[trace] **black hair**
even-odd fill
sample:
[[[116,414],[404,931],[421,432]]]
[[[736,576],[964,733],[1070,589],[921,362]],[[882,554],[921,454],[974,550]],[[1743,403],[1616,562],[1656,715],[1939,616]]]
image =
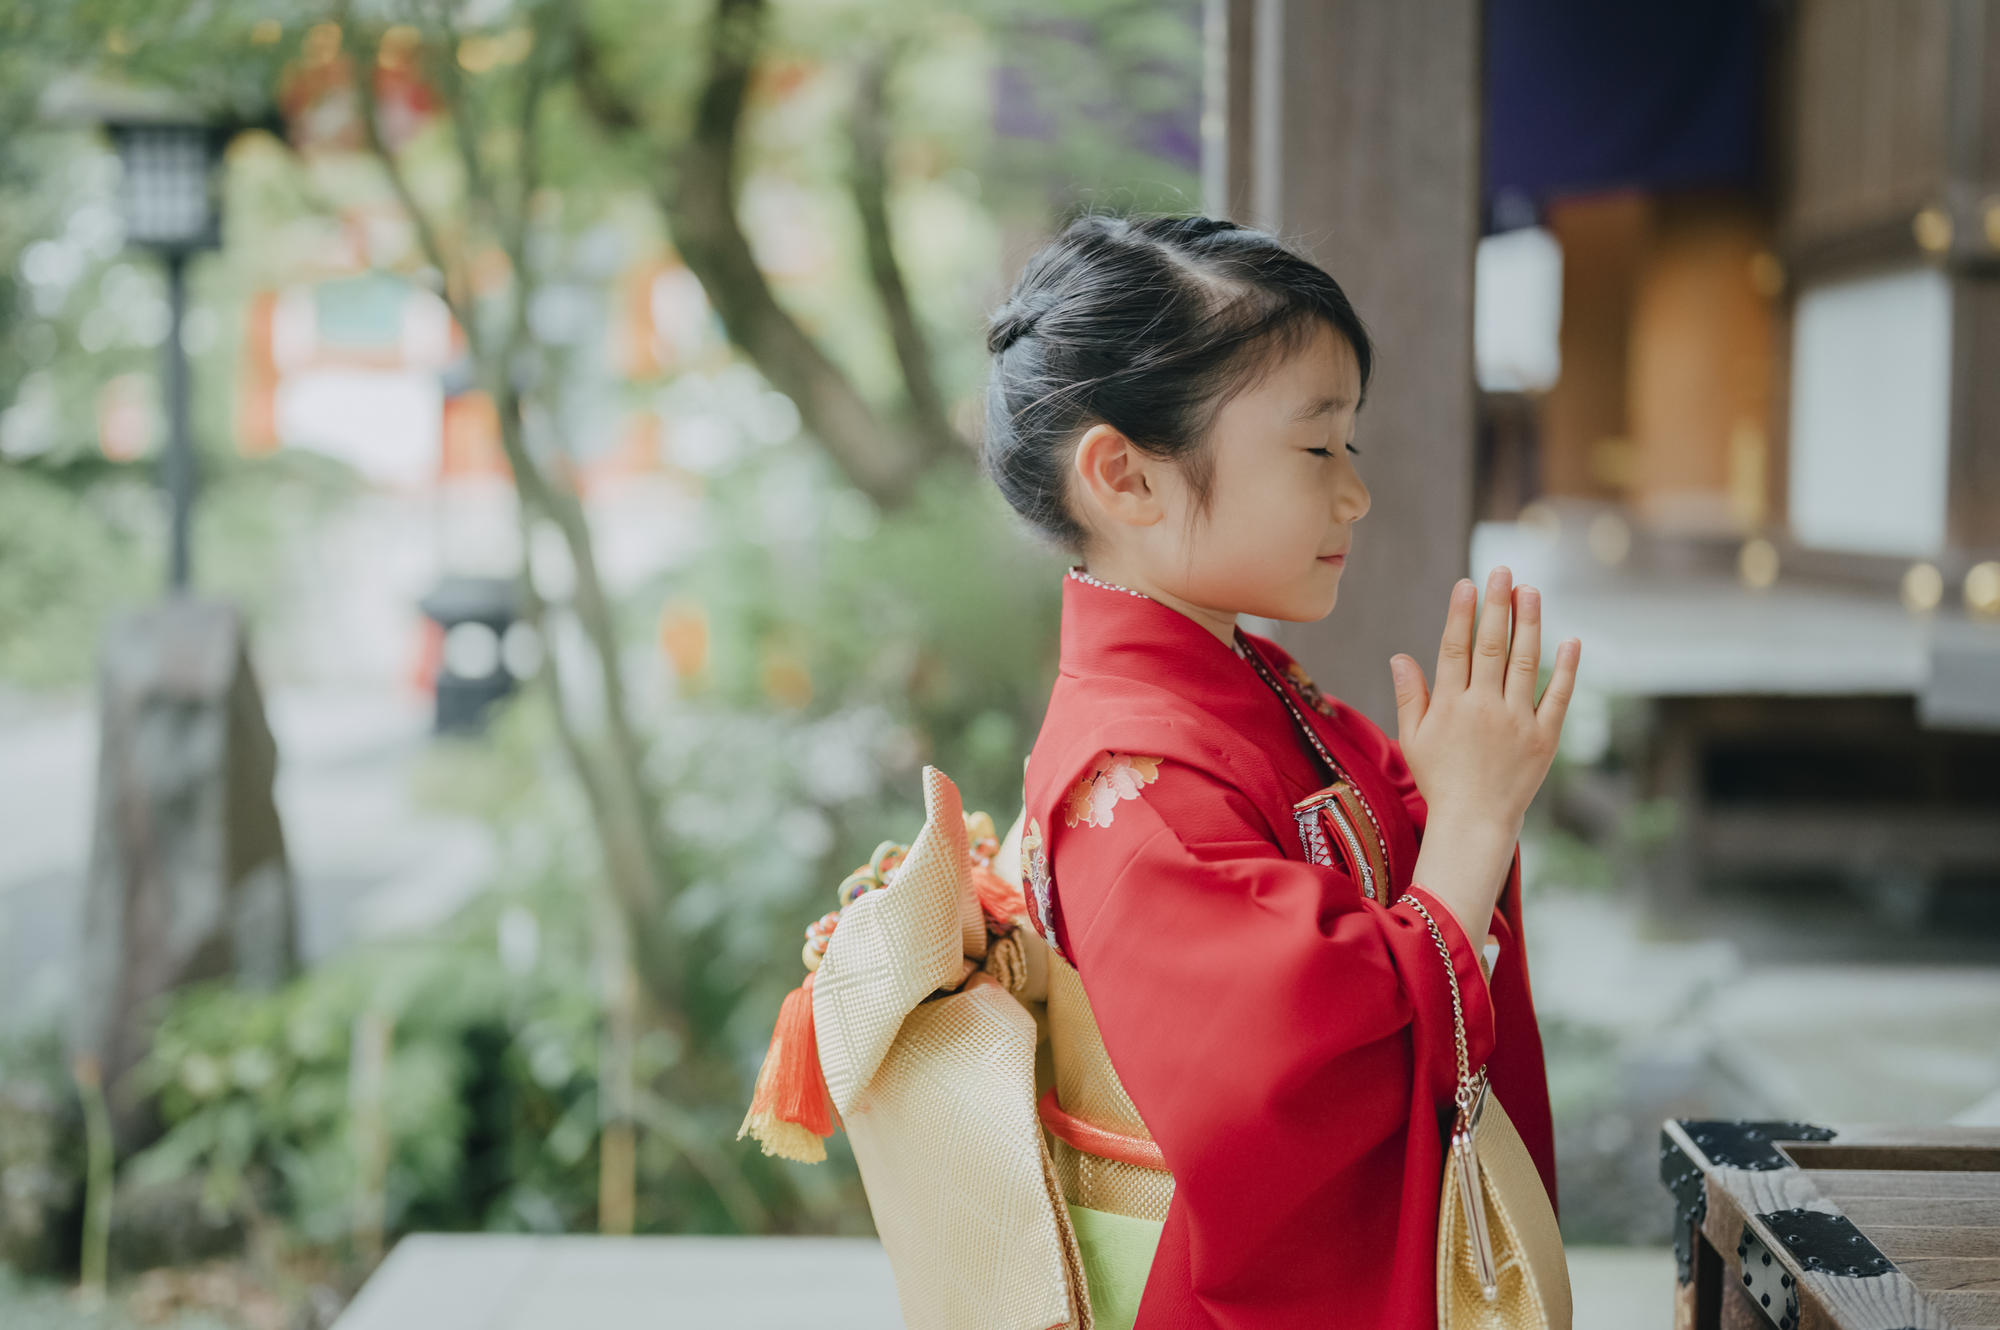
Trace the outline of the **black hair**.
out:
[[[1147,453],[1177,462],[1198,500],[1206,504],[1214,468],[1205,441],[1218,409],[1276,358],[1303,343],[1321,322],[1334,328],[1353,349],[1365,393],[1373,362],[1368,334],[1336,280],[1271,234],[1201,216],[1128,218],[1092,215],[1073,222],[1029,261],[1007,302],[991,319],[987,345],[994,358],[982,452],[986,469],[1014,510],[1041,533],[1069,549],[1080,549],[1086,535],[1067,498],[1071,448],[1085,430],[1109,423]]]

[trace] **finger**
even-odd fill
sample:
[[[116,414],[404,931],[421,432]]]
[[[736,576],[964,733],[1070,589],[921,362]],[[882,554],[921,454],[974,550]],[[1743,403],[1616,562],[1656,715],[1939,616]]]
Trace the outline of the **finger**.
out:
[[[1454,588],[1449,601],[1447,617],[1434,676],[1436,689],[1439,694],[1463,691],[1469,682],[1470,654],[1476,605],[1476,589],[1470,579],[1461,579]]]
[[[1411,656],[1399,654],[1391,658],[1390,665],[1395,691],[1400,742],[1406,746],[1412,742],[1418,727],[1428,709],[1429,695],[1421,668]]]
[[[1559,736],[1565,714],[1574,692],[1576,676],[1580,660],[1581,644],[1578,638],[1569,638],[1559,644],[1550,682],[1542,697],[1537,713],[1537,722],[1553,739]]]
[[[1471,687],[1500,694],[1507,660],[1512,581],[1510,568],[1499,566],[1489,574],[1483,607],[1472,653]]]
[[[1525,713],[1533,712],[1535,705],[1535,689],[1538,681],[1541,641],[1541,599],[1539,590],[1524,585],[1516,589],[1514,596],[1514,622],[1509,669],[1505,683],[1505,691],[1508,704]]]

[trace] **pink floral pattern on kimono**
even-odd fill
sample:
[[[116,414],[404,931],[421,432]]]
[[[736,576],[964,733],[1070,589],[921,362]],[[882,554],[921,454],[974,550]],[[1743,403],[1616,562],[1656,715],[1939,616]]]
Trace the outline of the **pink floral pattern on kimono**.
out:
[[[1073,828],[1080,823],[1105,827],[1112,825],[1117,802],[1139,798],[1143,786],[1157,781],[1160,758],[1122,754],[1105,754],[1096,764],[1090,776],[1078,782],[1064,801],[1063,809],[1066,826]]]

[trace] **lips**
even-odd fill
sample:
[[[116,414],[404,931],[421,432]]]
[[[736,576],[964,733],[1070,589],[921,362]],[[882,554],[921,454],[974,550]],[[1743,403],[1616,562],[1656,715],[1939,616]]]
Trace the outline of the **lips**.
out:
[[[1343,566],[1347,556],[1345,551],[1333,554],[1318,556],[1318,561],[1327,564],[1338,567]]]

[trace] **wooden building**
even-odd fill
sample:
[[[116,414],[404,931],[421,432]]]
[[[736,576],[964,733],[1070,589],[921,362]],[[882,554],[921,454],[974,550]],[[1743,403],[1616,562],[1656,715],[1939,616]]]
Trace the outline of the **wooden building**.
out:
[[[1362,421],[1363,472],[1376,494],[1338,615],[1288,633],[1293,649],[1378,720],[1393,723],[1385,659],[1399,649],[1429,659],[1448,584],[1503,559],[1546,590],[1553,628],[1585,637],[1585,683],[1601,694],[1640,699],[1649,721],[1630,797],[1674,797],[1678,827],[1649,875],[1664,910],[1735,874],[1831,873],[1912,924],[1967,907],[2000,918],[2000,10],[1995,0],[1692,0],[1684,6],[1582,6],[1557,0],[1211,0],[1205,179],[1211,207],[1288,234],[1340,276],[1379,342],[1378,376]],[[1561,247],[1559,375],[1532,391],[1481,392],[1475,376],[1474,301],[1481,236],[1527,220]]]

